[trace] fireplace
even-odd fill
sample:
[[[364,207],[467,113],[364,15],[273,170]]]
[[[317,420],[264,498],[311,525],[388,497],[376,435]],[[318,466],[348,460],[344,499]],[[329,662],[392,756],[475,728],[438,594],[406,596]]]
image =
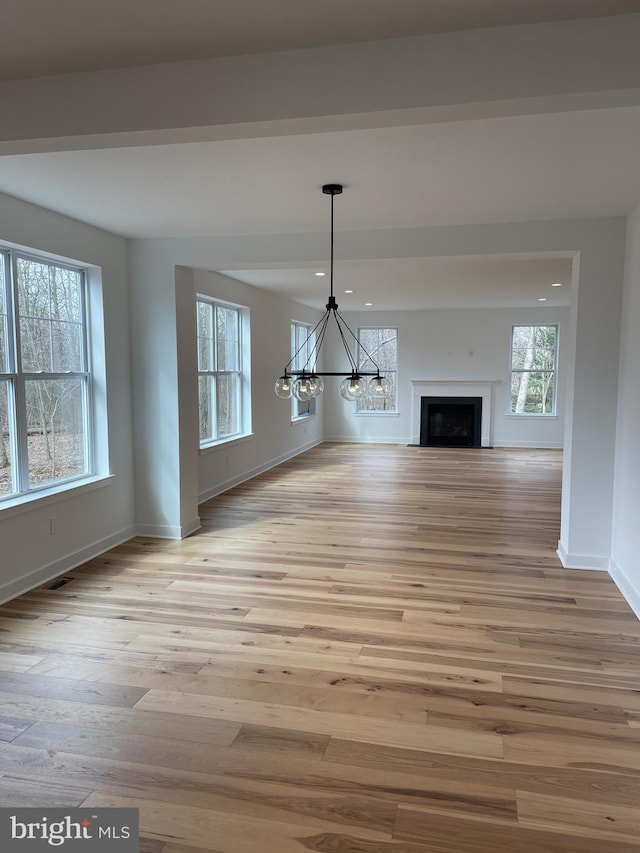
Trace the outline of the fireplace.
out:
[[[480,398],[482,402],[481,409],[481,417],[480,444],[475,446],[486,447],[491,447],[493,435],[492,424],[492,415],[494,407],[494,388],[501,385],[501,380],[479,379],[423,379],[410,379],[411,391],[411,436],[410,443],[418,447],[421,443],[422,399],[426,397],[448,397],[457,402],[464,398]]]
[[[461,447],[481,447],[482,397],[440,397],[421,397],[420,446]]]

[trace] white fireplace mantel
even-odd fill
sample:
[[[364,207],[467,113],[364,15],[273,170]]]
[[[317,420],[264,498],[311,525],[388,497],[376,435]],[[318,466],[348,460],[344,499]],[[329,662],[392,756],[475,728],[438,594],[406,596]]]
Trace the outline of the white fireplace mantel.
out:
[[[493,394],[494,386],[500,384],[502,380],[410,380],[412,388],[412,432],[411,443],[416,445],[420,443],[421,398],[434,396],[449,397],[482,397],[481,433],[481,447],[492,447],[492,428]]]

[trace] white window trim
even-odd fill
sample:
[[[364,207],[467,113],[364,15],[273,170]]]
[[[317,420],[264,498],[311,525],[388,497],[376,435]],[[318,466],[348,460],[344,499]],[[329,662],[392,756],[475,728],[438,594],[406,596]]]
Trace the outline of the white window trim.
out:
[[[529,420],[533,418],[553,419],[558,417],[557,411],[558,399],[558,386],[559,368],[558,363],[560,330],[558,322],[545,323],[541,322],[537,323],[512,323],[509,354],[509,379],[507,399],[507,407],[506,416],[511,419],[518,419]],[[514,331],[516,327],[536,328],[543,327],[555,327],[556,331],[555,341],[553,407],[551,412],[513,412],[511,409],[511,397],[512,377],[514,372],[512,367],[513,355],[513,341]]]
[[[394,409],[382,410],[363,410],[359,408],[361,401],[357,401],[356,407],[353,414],[357,417],[397,417],[401,414],[398,408],[398,404],[399,388],[398,384],[399,370],[399,350],[398,346],[399,334],[399,328],[391,325],[369,325],[365,326],[358,326],[356,330],[357,340],[357,361],[359,365],[360,331],[368,329],[395,329],[396,335],[396,370],[394,371],[396,380],[395,387],[395,405]],[[381,371],[381,375],[384,375],[384,371]]]
[[[253,436],[251,418],[251,366],[250,325],[250,309],[246,306],[234,303],[210,295],[196,293],[196,303],[203,302],[214,306],[217,305],[239,311],[239,349],[240,371],[198,371],[198,377],[221,373],[237,373],[240,379],[239,400],[241,429],[232,435],[205,441],[199,440],[199,452],[204,453],[225,445],[242,441]]]
[[[316,405],[315,398],[309,401],[310,405],[309,411],[297,414],[294,414],[294,408],[299,401],[292,395],[291,400],[291,415],[290,422],[293,425],[307,421],[316,415]],[[290,333],[294,327],[304,329],[307,335],[314,329],[313,325],[305,322],[292,319],[290,322]],[[302,369],[295,365],[292,360],[291,369],[294,370]],[[293,359],[295,351],[292,346],[291,358]],[[297,343],[297,334],[296,341]]]
[[[226,449],[230,445],[241,444],[250,441],[255,437],[255,433],[252,432],[241,436],[235,436],[220,440],[213,443],[202,446],[199,449],[199,455],[205,455]]]
[[[65,378],[76,375],[84,380],[83,393],[85,397],[85,472],[18,492],[0,496],[0,513],[7,517],[26,511],[36,503],[43,505],[85,491],[91,491],[109,483],[113,475],[109,473],[109,455],[106,440],[106,388],[103,389],[104,404],[99,407],[97,400],[101,395],[95,393],[96,383],[105,380],[104,329],[102,319],[102,282],[100,269],[63,257],[8,243],[0,243],[0,251],[5,259],[6,286],[10,301],[8,307],[8,320],[15,328],[17,291],[15,282],[17,257],[81,273],[82,327],[84,370],[60,374]],[[25,373],[18,370],[18,364],[9,363],[10,370],[0,376],[13,378],[14,386],[23,386]],[[12,329],[7,343],[19,344],[19,331]],[[24,416],[18,412],[14,426],[16,430],[24,429]],[[23,466],[26,462],[19,452],[15,463]],[[30,374],[39,378],[48,378],[57,374]],[[24,472],[19,477],[24,486]]]
[[[0,511],[3,517],[11,517],[29,511],[37,501],[38,508],[56,504],[61,501],[68,500],[70,496],[76,496],[86,494],[111,485],[115,478],[114,474],[90,476],[82,480],[66,481],[59,486],[7,499],[0,504]]]

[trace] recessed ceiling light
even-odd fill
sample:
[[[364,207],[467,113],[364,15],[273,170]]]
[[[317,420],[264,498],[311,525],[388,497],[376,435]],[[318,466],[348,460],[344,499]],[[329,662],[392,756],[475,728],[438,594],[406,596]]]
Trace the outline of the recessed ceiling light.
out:
[[[547,301],[546,297],[542,297],[537,300],[539,301]]]
[[[558,282],[550,284],[553,287],[561,287],[562,285],[562,283]]]
[[[365,303],[366,308],[367,307],[370,307],[374,304],[370,302],[366,302],[368,303]]]
[[[352,290],[348,289],[350,290],[345,290],[344,292],[345,294],[349,294],[353,293],[353,290]]]
[[[315,276],[326,276],[326,273],[324,272],[314,272]]]

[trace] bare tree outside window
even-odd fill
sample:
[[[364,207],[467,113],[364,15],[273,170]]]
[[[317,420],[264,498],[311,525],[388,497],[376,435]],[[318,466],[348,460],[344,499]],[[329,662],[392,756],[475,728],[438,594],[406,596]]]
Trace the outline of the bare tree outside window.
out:
[[[197,319],[198,382],[199,392],[199,430],[200,444],[205,445],[241,434],[243,429],[242,410],[242,366],[241,309],[210,300],[199,298],[196,303]]]
[[[292,320],[291,327],[291,370],[298,371],[305,369],[310,372],[315,369],[315,355],[316,335],[312,331],[312,326]],[[293,394],[291,398],[292,412],[292,419],[309,416],[315,412],[316,403],[314,399],[306,400],[298,400]]]
[[[7,380],[0,380],[0,497],[9,494],[13,491],[12,465],[11,452],[11,436],[9,430],[9,402],[8,398],[9,384]]]
[[[383,397],[375,397],[368,393],[358,401],[357,411],[397,411],[398,328],[374,327],[358,328],[358,365],[360,369],[367,371],[375,370],[377,364],[382,375],[390,382],[390,393]]]
[[[12,492],[11,455],[11,436],[9,430],[9,380],[2,378],[0,382],[0,496]],[[9,372],[8,349],[9,332],[8,327],[8,310],[6,268],[5,256],[0,253],[0,376]]]
[[[88,432],[89,377],[85,342],[84,271],[16,254],[12,277],[9,275],[8,254],[5,253],[1,286],[0,311],[0,495],[20,493],[89,473]],[[15,458],[26,462],[19,470],[11,471],[12,448],[22,448]]]
[[[510,408],[511,414],[553,414],[555,410],[555,399],[557,364],[557,325],[552,325],[538,326],[514,326],[512,336],[511,359],[511,387]]]

